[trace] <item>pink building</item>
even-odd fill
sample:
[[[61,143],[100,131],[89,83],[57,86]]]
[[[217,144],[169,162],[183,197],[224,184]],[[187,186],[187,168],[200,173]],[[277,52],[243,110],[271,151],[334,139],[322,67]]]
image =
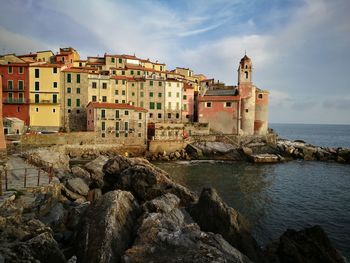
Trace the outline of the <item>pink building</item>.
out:
[[[183,104],[182,111],[182,118],[183,122],[193,122],[194,120],[194,88],[190,85],[185,82],[184,81],[183,93],[183,97],[182,106]]]

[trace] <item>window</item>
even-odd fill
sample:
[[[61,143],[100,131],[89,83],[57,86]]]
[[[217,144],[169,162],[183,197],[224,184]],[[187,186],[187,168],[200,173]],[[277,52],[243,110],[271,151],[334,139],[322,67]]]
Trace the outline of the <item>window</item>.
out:
[[[171,83],[169,81],[168,83],[168,87],[171,87]]]
[[[170,99],[171,95],[171,92],[168,92],[168,96]]]
[[[180,87],[180,85],[181,84],[177,83],[177,87]]]
[[[187,111],[187,104],[183,104],[183,107],[184,111]]]
[[[118,84],[118,80],[116,78],[115,83],[116,84]],[[114,74],[115,74],[115,73],[114,72]]]
[[[101,109],[101,118],[105,118],[106,117],[106,113],[105,109]]]
[[[248,79],[248,71],[245,71],[245,78]]]
[[[70,113],[71,113],[71,109],[68,109],[67,112]]]
[[[107,83],[102,83],[102,89],[107,89]]]
[[[132,92],[132,96],[135,96],[135,92]]]
[[[35,103],[39,103],[40,98],[39,95],[40,94],[35,94]]]
[[[57,88],[58,87],[57,82],[53,82],[53,88]]]
[[[122,74],[123,75],[125,75],[125,71],[123,69]]]
[[[82,62],[79,62],[79,67],[82,67]]]
[[[92,82],[92,88],[95,89],[97,88],[97,83],[96,82]]]
[[[122,59],[120,57],[119,59],[119,63],[122,63]]]
[[[113,70],[112,73],[114,76],[116,74],[116,70]]]
[[[151,109],[155,109],[155,103],[154,102],[150,102],[149,107]]]
[[[149,113],[149,118],[153,118],[153,113]]]
[[[122,100],[122,103],[126,103],[126,101],[124,100]]]
[[[142,133],[138,133],[138,137],[141,137],[142,135]]]
[[[179,102],[176,102],[176,109],[179,110],[180,109],[180,105]]]
[[[142,113],[139,113],[139,120],[143,119],[142,118]],[[140,126],[139,125],[139,127],[140,127]]]
[[[263,98],[263,94],[259,93],[261,94],[258,94],[258,98],[261,99]]]
[[[122,80],[122,84],[125,85],[126,81],[124,80]]]
[[[137,71],[137,75],[140,75],[140,71]]]
[[[247,109],[245,109],[245,110],[247,114],[249,110]]]
[[[13,72],[13,68],[14,67],[10,66],[8,68],[8,74],[12,74]]]
[[[106,135],[107,134],[103,133],[101,134],[102,138],[105,138]],[[103,125],[103,127],[104,127],[104,126]]]
[[[115,103],[119,103],[119,100],[115,100]]]
[[[92,96],[92,101],[95,102],[97,101],[97,97],[96,96]]]
[[[153,97],[153,92],[150,92],[149,95],[151,97]]]
[[[111,59],[111,63],[115,63],[115,58],[113,56]]]
[[[185,95],[183,95],[183,100],[186,100],[187,98],[187,96]]]
[[[161,86],[162,86],[162,82],[159,81],[158,85]]]
[[[39,110],[38,108],[35,109],[37,113]]]
[[[56,74],[57,74],[57,67],[54,67],[53,69],[53,73]]]
[[[119,119],[120,115],[119,117],[119,110],[116,110],[115,113],[115,118],[118,119]]]
[[[118,95],[119,94],[118,90],[115,90],[115,95]]]
[[[76,107],[80,107],[80,99],[76,99]]]
[[[225,108],[231,108],[232,106],[232,102],[225,102],[224,105]]]
[[[105,123],[106,122],[101,122],[101,130],[104,131],[106,130]]]
[[[142,100],[140,103],[140,107],[144,107],[144,102]]]
[[[80,94],[80,88],[77,88],[76,91],[77,94]]]
[[[69,86],[67,89],[67,93],[71,93],[71,88]]]
[[[144,92],[140,92],[140,97],[144,98],[142,97],[144,97]]]
[[[153,86],[153,81],[152,80],[149,82],[150,86]]]
[[[171,102],[168,102],[168,109],[171,109]]]
[[[179,115],[180,117],[179,113],[176,113],[176,119],[179,119]]]
[[[69,72],[67,75],[67,82],[70,83],[71,83],[71,75]]]
[[[180,97],[180,93],[178,91],[176,94],[177,99],[178,98]]]
[[[107,102],[107,96],[102,96],[102,102]]]
[[[13,93],[8,93],[8,101],[11,102],[13,101]]]
[[[130,85],[133,87],[136,85],[133,83]]]
[[[24,102],[24,93],[19,93],[19,102]]]
[[[126,91],[124,90],[122,90],[122,95],[125,96],[126,95]]]
[[[158,118],[161,119],[162,118],[162,114],[160,113],[158,113]]]
[[[158,97],[161,98],[162,97],[162,93],[158,93]]]
[[[52,99],[53,103],[57,103],[57,94],[53,94],[52,97],[53,95]]]
[[[161,108],[161,103],[157,103],[157,109],[160,110],[161,110],[162,106]]]
[[[18,72],[20,73],[18,74],[23,74],[23,68],[24,67],[20,66]]]
[[[35,83],[35,90],[38,91],[39,91],[39,83],[37,80]]]
[[[212,107],[212,103],[210,102],[206,102],[205,105],[206,108],[211,108]]]
[[[134,75],[134,71],[132,69],[130,72],[131,75]]]
[[[125,131],[128,132],[129,128],[129,124],[130,123],[126,122],[124,124]]]
[[[117,122],[115,124],[115,130],[118,131],[120,130],[120,124],[121,123]]]
[[[40,75],[39,70],[40,69],[35,69],[35,78],[39,78]]]
[[[17,112],[20,112],[20,107],[18,105],[17,110]]]
[[[71,98],[67,99],[67,106],[71,107],[71,99],[69,99]]]
[[[143,89],[144,85],[143,81],[142,83],[141,81],[141,91]]]
[[[127,110],[123,113],[126,115],[129,115],[129,112]]]
[[[12,90],[13,88],[13,81],[12,80],[8,80],[8,81],[7,85],[8,83],[7,87],[8,85],[8,90]]]
[[[80,83],[80,74],[77,74],[77,83]]]
[[[171,113],[168,113],[168,117],[170,120],[171,116]]]

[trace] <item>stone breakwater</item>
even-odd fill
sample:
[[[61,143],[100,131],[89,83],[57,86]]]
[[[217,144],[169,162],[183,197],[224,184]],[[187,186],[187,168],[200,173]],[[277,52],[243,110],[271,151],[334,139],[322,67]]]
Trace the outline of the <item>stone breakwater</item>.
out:
[[[234,209],[226,205],[214,189],[210,188],[203,189],[199,197],[185,187],[172,181],[166,172],[156,167],[143,158],[127,158],[119,156],[110,157],[101,156],[81,167],[77,166],[70,168],[61,162],[61,166],[55,170],[60,182],[17,194],[3,203],[0,208],[0,260],[7,262],[137,262],[294,262],[346,262],[341,254],[333,247],[324,231],[317,226],[298,231],[288,229],[279,239],[262,249],[251,234],[243,217]]]

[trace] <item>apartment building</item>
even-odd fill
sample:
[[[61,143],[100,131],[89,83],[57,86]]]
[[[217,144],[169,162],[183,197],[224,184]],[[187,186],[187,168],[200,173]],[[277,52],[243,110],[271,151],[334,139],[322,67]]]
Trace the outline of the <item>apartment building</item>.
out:
[[[164,103],[165,101],[165,120],[168,122],[182,122],[182,102],[183,82],[179,81],[175,79],[167,79],[165,83],[165,98]]]

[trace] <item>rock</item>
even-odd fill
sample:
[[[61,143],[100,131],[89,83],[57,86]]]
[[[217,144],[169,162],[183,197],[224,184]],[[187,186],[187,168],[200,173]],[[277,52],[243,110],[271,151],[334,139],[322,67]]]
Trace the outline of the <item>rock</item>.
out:
[[[125,249],[130,246],[133,239],[133,235],[134,229],[139,212],[139,207],[136,200],[130,192],[127,192],[118,190],[109,192],[104,195],[88,208],[88,209],[82,223],[82,228],[77,238],[77,257],[79,262],[120,262],[121,255],[123,254]]]
[[[278,155],[272,154],[259,154],[255,155],[251,155],[249,158],[250,161],[254,163],[276,163],[280,161],[281,159]]]
[[[305,263],[327,262],[334,263],[345,263],[345,260],[339,251],[336,250],[332,245],[326,234],[320,226],[313,226],[313,227],[304,229],[299,231],[289,229],[280,237],[278,241],[269,245],[265,253],[269,262],[282,262]]]
[[[179,153],[177,150],[174,154],[177,159],[180,159],[182,157],[180,153]]]
[[[162,159],[162,161],[170,161],[170,157],[168,156],[163,156]]]
[[[83,179],[79,178],[71,178],[73,179],[69,179],[66,184],[68,189],[82,196],[87,196],[89,191],[89,187],[85,182]]]
[[[122,161],[124,164],[124,160],[119,157],[108,162],[107,162],[104,168],[105,174],[104,180],[113,188],[109,189],[104,189],[105,191],[113,189],[119,189],[131,191],[136,198],[141,202],[151,200],[166,193],[170,193],[174,194],[180,198],[182,204],[188,204],[195,201],[196,197],[195,194],[190,191],[186,188],[170,180],[166,172],[156,167],[143,158],[137,158],[131,159],[130,167],[123,170],[119,169],[114,170],[109,168],[109,163],[115,166],[114,162]]]
[[[249,156],[253,155],[253,152],[251,148],[247,147],[242,147],[242,150],[245,155]]]
[[[314,160],[316,159],[316,155],[317,149],[314,147],[304,147],[302,150],[304,156],[304,160]]]
[[[145,211],[149,212],[158,213],[158,212],[167,213],[171,211],[175,208],[179,207],[180,201],[180,200],[176,195],[169,193],[168,193],[164,195],[156,198],[150,201],[145,202],[143,206]]]
[[[70,230],[75,230],[78,226],[80,222],[85,214],[87,209],[90,205],[90,202],[86,202],[71,208],[71,209],[68,214],[67,222],[66,224],[67,228],[72,229]]]
[[[90,174],[89,172],[82,168],[78,166],[75,166],[71,168],[71,170],[72,174],[76,177],[78,177],[84,180],[87,185],[89,185],[91,181]]]
[[[90,190],[87,197],[87,200],[91,202],[92,203],[93,203],[97,200],[102,196],[102,192],[101,189],[97,188]]]
[[[216,235],[212,233],[201,232],[197,224],[186,224],[182,212],[176,206],[176,198],[172,195],[167,194],[157,198],[156,204],[158,213],[146,213],[138,230],[136,239],[132,247],[128,249],[123,257],[123,262],[155,262],[153,263],[162,262],[189,262],[199,263],[220,262],[250,262],[248,258],[243,255],[224,240],[221,235]],[[165,209],[161,208],[163,205],[158,206],[157,204],[167,203],[169,198],[175,201],[170,206]],[[154,200],[147,202],[149,204]]]
[[[194,143],[194,146],[198,148],[202,151],[204,155],[210,155],[214,153],[220,154],[224,154],[229,152],[237,148],[235,145],[221,142],[196,142],[198,143]]]
[[[58,203],[54,206],[53,206],[48,214],[42,217],[40,217],[40,219],[44,224],[49,225],[54,228],[64,228],[64,225],[67,213],[62,204],[60,203]]]
[[[108,161],[108,157],[104,156],[99,156],[99,157],[92,161],[86,164],[85,165],[85,169],[90,172],[91,177],[90,177],[92,182],[91,183],[91,187],[94,188],[102,188],[103,186],[103,167],[106,163]]]
[[[84,197],[70,190],[66,187],[63,186],[62,189],[62,193],[69,199],[74,201],[80,199],[84,198]]]
[[[262,262],[262,252],[256,241],[249,232],[242,216],[235,210],[227,206],[220,198],[215,189],[211,188],[204,188],[197,203],[189,207],[188,210],[191,216],[199,225],[203,231],[209,231],[215,233],[220,234],[234,247],[247,256],[254,262]]]

